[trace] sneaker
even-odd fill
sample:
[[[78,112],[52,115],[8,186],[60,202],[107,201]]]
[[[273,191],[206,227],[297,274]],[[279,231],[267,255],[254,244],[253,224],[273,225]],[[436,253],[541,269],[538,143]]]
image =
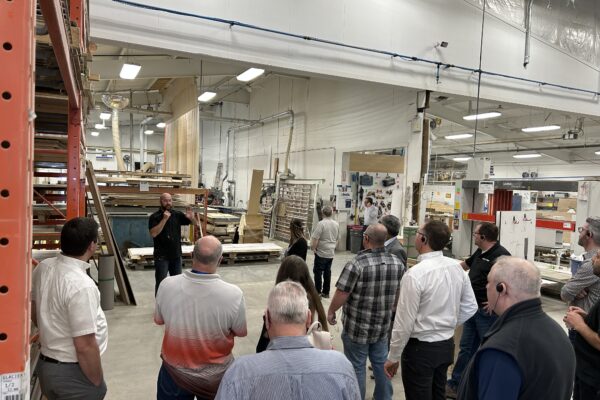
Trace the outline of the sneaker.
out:
[[[321,298],[328,299],[330,297],[329,294],[326,294],[322,293],[321,296]]]
[[[447,384],[446,386],[445,393],[446,398],[452,399],[456,399],[457,397],[457,389]]]

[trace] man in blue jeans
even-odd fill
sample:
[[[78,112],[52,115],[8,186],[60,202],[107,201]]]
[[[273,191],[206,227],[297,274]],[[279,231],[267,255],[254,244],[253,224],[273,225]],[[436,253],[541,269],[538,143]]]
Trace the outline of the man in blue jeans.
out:
[[[311,248],[315,254],[313,271],[316,290],[323,298],[329,298],[331,273],[331,268],[339,235],[339,224],[331,218],[333,212],[331,206],[325,206],[322,210],[323,218],[316,226],[311,236]]]
[[[463,269],[468,270],[471,283],[478,305],[478,309],[475,315],[464,323],[460,344],[460,351],[454,366],[451,378],[447,383],[446,390],[446,398],[456,398],[456,392],[463,373],[469,362],[477,350],[485,334],[497,318],[488,302],[486,288],[488,274],[498,257],[511,254],[498,242],[498,229],[496,225],[488,222],[484,222],[475,226],[473,234],[474,243],[479,249],[465,261],[460,262]]]
[[[332,325],[336,324],[336,311],[343,306],[343,331],[341,336],[344,346],[344,353],[353,366],[357,377],[362,399],[365,400],[366,388],[366,361],[368,356],[372,366],[375,379],[375,388],[373,396],[374,400],[387,400],[392,398],[393,391],[391,382],[387,379],[383,367],[387,358],[388,346],[388,336],[390,329],[392,312],[404,267],[400,259],[386,252],[384,246],[386,239],[386,228],[380,224],[369,225],[363,236],[364,251],[359,252],[355,258],[346,264],[336,284],[336,290],[328,311],[328,322]]]
[[[148,227],[154,243],[155,285],[155,296],[161,282],[166,278],[168,274],[172,276],[181,274],[182,270],[181,251],[181,226],[190,224],[198,225],[191,208],[186,209],[185,214],[179,211],[172,209],[173,202],[172,197],[169,193],[163,193],[160,197],[160,209],[150,216]]]

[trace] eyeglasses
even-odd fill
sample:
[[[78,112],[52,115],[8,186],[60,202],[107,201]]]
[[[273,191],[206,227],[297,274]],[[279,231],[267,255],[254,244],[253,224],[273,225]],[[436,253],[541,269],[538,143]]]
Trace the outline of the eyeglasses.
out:
[[[473,234],[473,236],[480,235],[480,232],[473,232],[472,236]]]
[[[587,229],[583,227],[578,227],[577,229],[578,233],[583,233],[581,232],[587,231]]]

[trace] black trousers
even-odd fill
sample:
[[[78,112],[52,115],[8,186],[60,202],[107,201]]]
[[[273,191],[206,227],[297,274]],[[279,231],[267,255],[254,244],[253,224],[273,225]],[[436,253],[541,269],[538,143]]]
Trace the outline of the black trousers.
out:
[[[330,291],[331,273],[331,269],[333,258],[325,258],[318,256],[315,252],[314,259],[314,268],[313,266],[314,281],[317,292],[325,295],[329,295]]]
[[[409,400],[445,400],[445,387],[447,379],[447,369],[452,364],[454,355],[454,341],[451,337],[450,339],[438,342],[423,342],[416,339],[410,339],[402,354],[401,361],[401,370],[406,399]]]
[[[592,386],[584,382],[576,376],[574,383],[574,387],[573,400],[600,400],[600,388]]]

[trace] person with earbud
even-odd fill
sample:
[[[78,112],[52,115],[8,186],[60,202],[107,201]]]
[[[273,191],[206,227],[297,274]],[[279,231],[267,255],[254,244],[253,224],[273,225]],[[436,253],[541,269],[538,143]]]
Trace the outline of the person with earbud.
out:
[[[460,341],[460,350],[453,369],[452,374],[446,385],[446,398],[456,398],[456,390],[461,379],[462,373],[479,346],[484,335],[496,320],[496,315],[491,311],[486,292],[487,277],[493,265],[500,256],[512,255],[498,241],[499,229],[494,223],[484,222],[476,225],[473,234],[474,244],[479,248],[466,260],[461,262],[461,266],[468,272],[471,283],[478,305],[478,310],[474,316],[465,322]]]
[[[457,260],[443,256],[442,250],[449,242],[451,233],[449,227],[441,221],[429,221],[417,230],[415,248],[419,252],[418,263],[406,272],[400,284],[400,291],[388,357],[384,367],[387,375],[390,379],[396,374],[401,360],[402,364],[402,378],[406,400],[445,400],[445,390],[448,368],[454,357],[454,330],[474,315],[477,310],[477,303],[468,277]]]
[[[530,261],[515,257],[503,256],[498,259],[488,275],[487,294],[490,307],[499,317],[484,337],[481,345],[465,371],[459,386],[457,399],[464,400],[476,399],[481,400],[538,400],[542,399],[569,400],[571,396],[575,371],[575,354],[562,327],[542,310],[542,303],[540,297],[541,278],[539,269]]]
[[[573,276],[561,289],[561,296],[562,300],[567,301],[570,307],[578,307],[587,313],[600,298],[600,278],[593,274],[592,258],[600,249],[600,217],[588,217],[584,225],[578,228],[579,235],[578,244],[584,248],[585,254],[583,255],[584,261]],[[576,333],[574,330],[569,330],[569,338],[574,341]]]

